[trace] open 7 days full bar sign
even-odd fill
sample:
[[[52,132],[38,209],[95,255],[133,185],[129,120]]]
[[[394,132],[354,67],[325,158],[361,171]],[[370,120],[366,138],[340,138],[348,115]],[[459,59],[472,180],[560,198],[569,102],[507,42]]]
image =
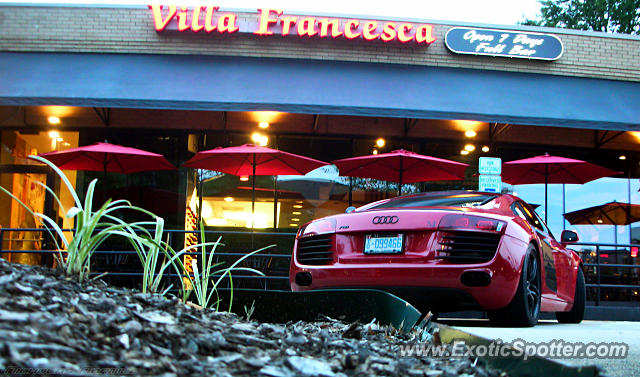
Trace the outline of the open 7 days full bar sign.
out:
[[[545,60],[556,60],[563,54],[563,45],[559,38],[550,34],[522,32],[464,27],[454,27],[448,31],[445,37],[445,43],[448,49],[455,53],[462,54],[487,55],[491,56]]]
[[[230,12],[219,12],[219,7],[214,5],[190,7],[171,5],[149,5],[156,31],[160,32],[165,31],[229,34],[238,33],[251,33],[262,36],[278,35],[287,36],[296,36],[302,38],[313,38],[332,39],[343,38],[349,40],[359,39],[366,41],[380,40],[384,42],[398,41],[405,44],[411,42],[420,45],[429,45],[435,41],[432,25],[401,22],[334,18],[285,15],[283,10],[265,8],[259,9],[255,19],[248,22],[239,20],[238,15]]]

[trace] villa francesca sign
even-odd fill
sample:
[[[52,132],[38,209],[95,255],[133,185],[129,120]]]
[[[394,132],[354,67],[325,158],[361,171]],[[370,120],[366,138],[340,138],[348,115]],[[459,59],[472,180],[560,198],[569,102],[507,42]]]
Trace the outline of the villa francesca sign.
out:
[[[445,43],[448,49],[457,54],[487,55],[500,57],[521,58],[552,61],[559,59],[563,52],[563,45],[560,39],[554,35],[548,34],[475,28],[455,27],[449,30],[445,37]]]
[[[219,7],[211,5],[190,7],[171,5],[149,5],[153,18],[155,28],[157,32],[168,31],[229,34],[238,33],[250,33],[262,36],[280,35],[285,36],[296,36],[302,38],[313,38],[332,39],[343,38],[349,40],[379,41],[388,42],[396,41],[405,44],[411,42],[421,45],[429,45],[435,41],[432,25],[406,22],[383,21],[305,16],[297,16],[285,15],[283,10],[266,8],[259,9],[255,21],[240,20],[237,14],[230,12],[219,12]]]

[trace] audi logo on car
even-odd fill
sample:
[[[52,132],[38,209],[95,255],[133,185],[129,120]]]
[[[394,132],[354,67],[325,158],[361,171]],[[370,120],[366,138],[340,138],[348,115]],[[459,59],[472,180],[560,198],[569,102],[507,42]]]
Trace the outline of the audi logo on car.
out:
[[[376,216],[372,219],[372,223],[377,225],[378,224],[395,224],[399,221],[399,217],[397,216]]]

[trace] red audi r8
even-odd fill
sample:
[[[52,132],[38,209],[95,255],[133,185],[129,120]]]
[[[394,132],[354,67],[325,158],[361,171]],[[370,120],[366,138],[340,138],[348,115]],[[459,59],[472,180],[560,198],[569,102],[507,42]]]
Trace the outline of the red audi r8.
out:
[[[466,191],[450,191],[415,194],[375,202],[357,209],[350,207],[346,213],[318,219],[304,225],[298,230],[290,268],[290,283],[293,291],[334,288],[373,288],[385,290],[405,299],[422,311],[444,312],[475,309],[487,311],[490,321],[498,325],[535,326],[540,312],[555,312],[559,322],[578,323],[582,321],[585,304],[585,286],[581,258],[566,246],[579,240],[574,231],[563,231],[560,242],[556,240],[547,227],[530,205],[513,195]]]

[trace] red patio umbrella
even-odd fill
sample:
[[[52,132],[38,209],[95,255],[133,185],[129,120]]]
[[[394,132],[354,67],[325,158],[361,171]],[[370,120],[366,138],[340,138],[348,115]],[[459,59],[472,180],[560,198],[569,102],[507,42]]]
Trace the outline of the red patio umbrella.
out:
[[[514,185],[521,184],[545,184],[545,222],[547,222],[547,188],[548,184],[583,184],[599,178],[612,176],[622,174],[622,173],[597,165],[584,161],[545,154],[540,156],[503,163],[502,170],[502,180],[507,183]]]
[[[349,158],[333,161],[338,168],[342,176],[377,179],[399,183],[399,195],[401,195],[402,184],[428,181],[451,180],[464,180],[464,173],[469,164],[423,155],[401,149],[387,153]]]
[[[68,170],[102,171],[106,174],[107,172],[132,173],[155,170],[175,170],[176,168],[170,163],[162,155],[134,148],[126,147],[103,142],[99,142],[92,145],[41,154],[40,156],[50,161],[61,169]]]
[[[214,149],[199,152],[192,158],[182,165],[186,167],[211,170],[239,176],[243,175],[254,176],[252,188],[252,217],[255,210],[255,176],[264,175],[303,175],[315,169],[329,164],[311,158],[252,144],[246,144],[241,146],[223,148],[219,147]],[[274,204],[274,216],[276,210]],[[275,199],[277,204],[277,196]]]

